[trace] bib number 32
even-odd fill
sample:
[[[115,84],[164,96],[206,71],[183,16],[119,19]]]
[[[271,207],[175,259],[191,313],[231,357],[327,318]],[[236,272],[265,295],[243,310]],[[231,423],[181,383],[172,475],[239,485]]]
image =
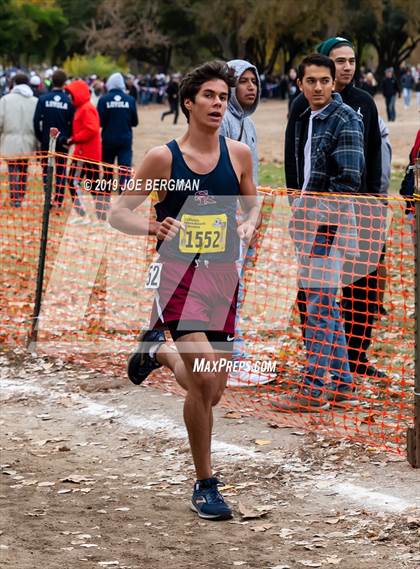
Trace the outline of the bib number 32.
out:
[[[161,273],[162,269],[162,263],[151,263],[149,267],[145,288],[148,289],[157,289],[160,284]]]

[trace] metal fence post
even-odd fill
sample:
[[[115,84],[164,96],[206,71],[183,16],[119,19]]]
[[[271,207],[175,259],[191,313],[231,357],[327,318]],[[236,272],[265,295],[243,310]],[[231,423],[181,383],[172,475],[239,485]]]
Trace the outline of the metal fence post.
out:
[[[53,185],[55,158],[55,154],[56,144],[59,133],[57,128],[51,128],[50,131],[47,171],[46,185],[44,195],[44,201],[40,247],[38,263],[34,308],[32,317],[31,328],[28,339],[27,346],[30,351],[35,351],[35,346],[37,341],[38,329],[38,321],[41,308],[45,266],[48,236],[50,207]]]
[[[420,195],[418,194],[419,186],[419,171],[420,161],[417,159],[415,171],[415,222],[416,233],[415,246],[415,376],[414,399],[414,425],[407,430],[407,457],[409,464],[415,468],[420,468]]]

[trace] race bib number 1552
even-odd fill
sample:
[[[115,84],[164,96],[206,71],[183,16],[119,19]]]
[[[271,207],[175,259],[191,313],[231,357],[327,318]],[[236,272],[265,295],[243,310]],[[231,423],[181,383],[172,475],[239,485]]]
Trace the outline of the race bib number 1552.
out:
[[[226,214],[222,214],[204,215],[198,215],[182,214],[181,221],[185,226],[185,230],[180,230],[179,250],[183,253],[221,253],[225,251],[226,246],[227,218]]]

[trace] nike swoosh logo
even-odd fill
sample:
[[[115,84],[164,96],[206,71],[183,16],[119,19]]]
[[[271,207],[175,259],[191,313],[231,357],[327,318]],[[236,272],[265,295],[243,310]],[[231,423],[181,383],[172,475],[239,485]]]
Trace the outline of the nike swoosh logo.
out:
[[[233,336],[228,335],[226,339],[228,340],[226,341],[230,341],[229,342],[234,340],[236,338]]]

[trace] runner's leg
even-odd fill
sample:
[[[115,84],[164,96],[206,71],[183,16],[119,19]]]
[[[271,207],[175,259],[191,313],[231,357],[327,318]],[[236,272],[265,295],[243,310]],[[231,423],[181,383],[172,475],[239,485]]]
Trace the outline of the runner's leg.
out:
[[[172,370],[178,383],[187,391],[184,407],[184,419],[189,437],[190,445],[198,480],[203,480],[212,477],[211,458],[211,438],[213,422],[213,414],[212,409],[219,401],[226,385],[227,373],[223,371],[219,373],[200,371],[193,371],[194,360],[204,358],[212,363],[217,361],[222,357],[226,358],[229,356],[214,351],[204,332],[193,332],[180,337],[176,342],[179,352],[175,352],[165,345],[161,346],[155,357],[158,361]],[[194,345],[194,351],[189,352],[185,350]]]

